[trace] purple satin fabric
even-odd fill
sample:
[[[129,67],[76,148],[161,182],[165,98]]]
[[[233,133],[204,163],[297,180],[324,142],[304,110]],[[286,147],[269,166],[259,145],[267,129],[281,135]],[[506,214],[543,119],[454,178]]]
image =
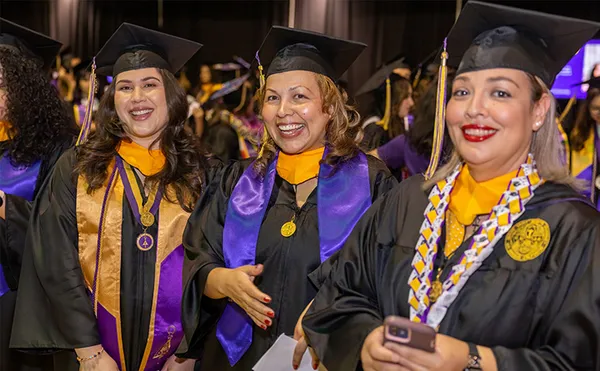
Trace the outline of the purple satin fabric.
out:
[[[124,368],[121,362],[117,329],[117,319],[112,315],[98,302],[97,311],[97,322],[102,346],[110,357],[116,362],[120,369]]]
[[[0,188],[4,193],[20,197],[29,201],[33,201],[38,177],[41,164],[41,161],[37,161],[32,165],[28,167],[16,167],[12,165],[8,156],[2,156],[0,159]],[[11,290],[10,289],[4,275],[2,265],[0,265],[0,298]]]
[[[408,169],[409,175],[414,175],[424,173],[428,167],[429,159],[417,153],[410,145],[404,135],[401,135],[394,138],[390,141],[377,149],[378,157],[391,169],[399,169],[405,167]]]
[[[37,161],[32,165],[28,167],[14,167],[7,155],[0,158],[0,189],[5,193],[21,197],[29,201],[33,201],[37,180],[41,164],[41,161]]]
[[[120,177],[124,186],[125,193],[128,200],[130,206],[137,221],[140,221],[141,219],[139,207],[132,190],[133,185],[130,184],[123,162],[122,158],[120,156],[116,156],[116,162],[117,168],[119,172]],[[162,198],[162,192],[159,190],[156,195],[154,202],[149,211],[152,215],[156,215]]]
[[[329,165],[321,164],[317,189],[317,205],[321,263],[328,258],[340,248],[362,215],[371,206],[371,197],[367,156],[363,152],[339,166],[335,172]],[[231,268],[255,264],[256,245],[259,233],[273,187],[275,178],[277,157],[269,166],[264,180],[256,175],[251,165],[247,168],[233,190],[228,206],[223,233],[223,251],[226,267]],[[227,355],[231,366],[235,365],[249,348],[252,342],[253,322],[240,307],[233,303],[228,303],[217,325],[217,337]],[[323,152],[325,157],[328,151]]]

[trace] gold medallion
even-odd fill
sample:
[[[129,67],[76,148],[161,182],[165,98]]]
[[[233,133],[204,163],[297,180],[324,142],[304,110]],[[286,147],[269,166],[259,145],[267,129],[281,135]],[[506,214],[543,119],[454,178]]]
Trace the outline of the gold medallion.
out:
[[[535,218],[522,221],[514,225],[507,234],[505,240],[505,244],[506,250],[510,257],[516,261],[523,262],[532,260],[540,256],[547,249],[550,239],[550,228],[547,222],[541,219]]]
[[[154,215],[151,213],[147,211],[144,211],[141,213],[140,220],[143,226],[147,228],[153,225],[155,221]]]
[[[283,225],[281,228],[281,235],[287,238],[288,237],[292,236],[295,233],[296,229],[296,225],[293,221],[289,221],[284,224]]]
[[[430,291],[429,296],[430,301],[433,305],[437,300],[441,295],[443,291],[443,286],[439,279],[437,279],[432,283]]]
[[[137,237],[136,244],[139,250],[146,251],[151,250],[154,245],[154,241],[153,237],[149,234],[145,232],[144,232]]]

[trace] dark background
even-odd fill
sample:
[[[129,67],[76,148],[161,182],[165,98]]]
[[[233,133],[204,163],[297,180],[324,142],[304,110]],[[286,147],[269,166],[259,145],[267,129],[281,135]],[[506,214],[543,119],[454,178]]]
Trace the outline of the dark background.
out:
[[[197,69],[200,62],[228,62],[234,53],[250,61],[271,24],[288,25],[288,0],[235,1],[231,0],[163,0],[163,26],[158,25],[159,6],[156,0],[0,0],[0,16],[52,36],[71,46],[77,56],[91,57],[122,22],[126,21],[198,41],[205,45],[191,63],[188,75],[194,84],[197,79]],[[455,20],[456,4],[455,0],[296,0],[295,27],[308,29],[365,42],[370,46],[348,72],[349,92],[355,91],[381,63],[402,52],[414,66],[440,45]],[[496,1],[492,2],[568,16],[600,21],[600,0],[576,0]]]

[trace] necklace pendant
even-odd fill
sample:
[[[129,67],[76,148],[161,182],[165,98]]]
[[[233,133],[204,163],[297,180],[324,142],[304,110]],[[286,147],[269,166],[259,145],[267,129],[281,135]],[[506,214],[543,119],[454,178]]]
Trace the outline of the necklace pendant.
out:
[[[297,228],[295,223],[293,222],[295,221],[290,221],[283,224],[283,226],[281,228],[281,234],[282,236],[287,238],[291,236],[295,233]]]
[[[443,286],[439,279],[436,279],[432,284],[430,289],[429,296],[430,301],[432,304],[436,302],[439,298],[441,295],[443,291]]]
[[[142,211],[140,218],[140,220],[143,226],[147,228],[153,225],[155,221],[155,218],[153,214],[148,211]]]
[[[149,234],[145,232],[137,236],[136,244],[139,250],[143,251],[147,251],[153,248],[154,244],[154,238]]]

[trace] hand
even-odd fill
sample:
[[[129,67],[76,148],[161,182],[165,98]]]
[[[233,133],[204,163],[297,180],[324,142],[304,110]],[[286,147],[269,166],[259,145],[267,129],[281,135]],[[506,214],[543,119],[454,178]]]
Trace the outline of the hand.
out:
[[[400,356],[388,348],[383,346],[384,334],[384,326],[380,326],[371,332],[364,341],[361,352],[361,360],[364,371],[404,371],[409,370],[399,364],[401,360]]]
[[[0,190],[0,219],[6,220],[6,199],[5,194],[4,192]]]
[[[118,366],[116,362],[104,351],[99,355],[99,356],[90,360],[87,360],[80,363],[79,371],[120,371]],[[98,353],[102,349],[102,345],[96,345],[91,347],[76,349],[77,356],[81,358],[86,358],[93,355]]]
[[[179,358],[174,355],[172,355],[167,361],[162,368],[161,371],[193,371],[195,364],[195,359],[185,359]]]
[[[294,339],[298,341],[294,351],[292,363],[294,370],[298,368],[302,360],[304,354],[307,348],[308,348],[312,359],[312,366],[314,370],[317,370],[320,364],[320,360],[312,348],[309,348],[306,341],[305,334],[303,330],[302,323],[303,318],[308,310],[312,304],[312,300],[304,310],[300,316],[295,327],[294,334]]]
[[[257,265],[248,265],[232,269],[219,269],[220,273],[218,280],[219,284],[218,291],[225,297],[229,298],[243,309],[248,314],[255,324],[265,330],[273,324],[271,318],[274,318],[274,313],[271,308],[262,303],[269,304],[272,299],[267,295],[259,290],[254,284],[255,277],[261,275],[264,269],[263,264]]]
[[[436,349],[435,353],[431,353],[390,342],[386,343],[385,347],[401,357],[400,363],[406,370],[415,371],[433,371],[452,370],[461,371],[466,368],[468,359],[468,345],[464,342],[444,335],[438,334],[436,338]]]

